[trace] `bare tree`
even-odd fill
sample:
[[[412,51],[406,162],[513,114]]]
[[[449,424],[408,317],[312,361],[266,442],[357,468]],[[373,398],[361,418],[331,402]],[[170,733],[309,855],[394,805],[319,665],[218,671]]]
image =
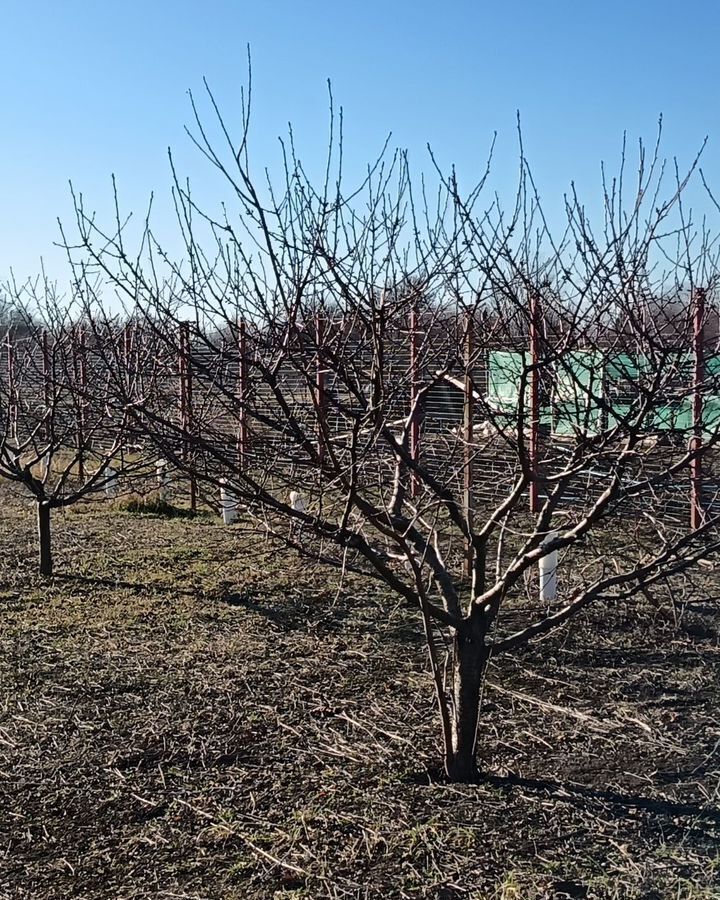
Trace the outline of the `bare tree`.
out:
[[[3,421],[0,436],[0,477],[24,489],[36,503],[40,574],[48,576],[54,572],[51,539],[51,510],[118,492],[120,477],[127,490],[129,477],[147,473],[148,460],[136,443],[143,438],[125,409],[126,397],[137,391],[128,356],[127,332],[106,318],[96,320],[87,314],[91,307],[85,303],[85,317],[79,316],[77,307],[57,296],[54,286],[41,282],[7,288],[15,302],[12,322],[4,329],[0,370],[0,415]],[[144,361],[133,368],[148,377],[149,367]]]
[[[194,142],[228,186],[228,202],[219,215],[202,208],[176,175],[173,190],[187,259],[173,264],[147,224],[142,241],[146,256],[126,251],[121,220],[104,232],[76,197],[79,239],[71,255],[103,273],[173,353],[185,358],[198,398],[191,421],[181,422],[150,401],[141,408],[147,436],[178,467],[212,490],[224,481],[258,527],[341,570],[351,566],[386,585],[420,612],[440,714],[446,775],[461,782],[475,778],[480,704],[488,660],[550,634],[589,606],[654,591],[718,550],[717,504],[697,492],[701,461],[709,465],[717,443],[717,367],[703,334],[717,280],[715,238],[696,230],[682,203],[686,179],[667,177],[658,151],[641,150],[631,197],[624,170],[604,184],[601,228],[595,231],[578,196],[568,195],[561,233],[551,233],[522,156],[517,196],[507,212],[485,195],[487,170],[477,185],[461,193],[456,177],[436,169],[436,188],[413,186],[405,154],[381,154],[360,185],[346,191],[333,114],[326,177],[315,186],[288,143],[285,172],[278,185],[255,180],[249,158],[247,109],[236,141],[208,91],[215,131],[195,112]],[[538,602],[534,574],[540,562],[561,553],[561,591]],[[696,509],[692,524],[687,507],[692,479]],[[159,284],[157,271],[167,265],[167,280]]]

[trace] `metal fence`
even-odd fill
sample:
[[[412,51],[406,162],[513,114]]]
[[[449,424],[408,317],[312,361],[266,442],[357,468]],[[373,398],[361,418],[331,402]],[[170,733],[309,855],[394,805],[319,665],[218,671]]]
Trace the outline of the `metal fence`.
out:
[[[40,330],[24,335],[9,329],[3,337],[0,359],[0,410],[6,433],[17,443],[30,426],[48,432],[43,412],[53,407],[52,426],[56,436],[78,449],[81,473],[84,453],[113,445],[119,427],[98,384],[114,382],[114,396],[149,397],[168,428],[164,440],[186,477],[191,507],[200,499],[196,474],[214,473],[215,462],[202,445],[220,445],[236,467],[248,470],[275,465],[298,471],[309,464],[297,447],[297,435],[262,426],[263,408],[277,420],[276,398],[267,378],[258,375],[258,338],[243,322],[229,332],[205,335],[186,323],[177,324],[174,336],[135,322],[99,340],[96,333],[78,328],[66,342]],[[525,406],[525,457],[534,474],[524,498],[529,512],[536,513],[547,496],[548,487],[567,464],[577,436],[603,432],[632,411],[643,372],[642,354],[572,351],[550,386],[536,369],[541,353],[537,314],[531,310],[527,334],[506,342],[482,340],[482,323],[463,315],[443,324],[443,340],[457,343],[455,364],[441,379],[428,367],[438,359],[425,351],[434,339],[414,307],[405,323],[396,327],[383,363],[384,421],[399,428],[407,422],[424,383],[435,379],[418,415],[410,421],[409,445],[412,456],[473,508],[502,500],[517,480],[523,458],[518,449],[517,409]],[[657,405],[647,437],[655,443],[638,453],[627,480],[655,478],[653,490],[639,501],[628,497],[618,505],[639,515],[638,503],[651,504],[656,515],[697,528],[705,515],[718,513],[720,489],[713,452],[690,462],[687,479],[661,477],[689,446],[699,450],[720,419],[720,397],[700,389],[707,375],[720,372],[718,357],[706,352],[702,331],[703,295],[694,299],[696,328],[692,346],[675,349],[673,377],[665,380],[666,397]],[[350,425],[346,412],[354,403],[347,386],[323,350],[332,340],[361,372],[377,364],[366,341],[353,344],[353,332],[344,321],[318,317],[275,376],[294,419],[306,425],[321,449],[325,440],[340,440]],[[605,456],[569,481],[561,505],[585,504],[604,489],[612,464]],[[149,452],[140,414],[123,437],[121,453]],[[75,390],[59,390],[62,379],[74,381]],[[507,416],[507,429],[497,427]]]

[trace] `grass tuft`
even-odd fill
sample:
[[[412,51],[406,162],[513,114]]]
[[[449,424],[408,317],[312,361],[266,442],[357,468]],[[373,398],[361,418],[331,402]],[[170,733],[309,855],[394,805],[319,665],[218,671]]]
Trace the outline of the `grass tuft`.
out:
[[[198,514],[190,509],[175,506],[157,492],[146,495],[138,495],[134,494],[117,500],[113,505],[115,510],[133,515],[146,516],[154,516],[166,518],[195,518]]]

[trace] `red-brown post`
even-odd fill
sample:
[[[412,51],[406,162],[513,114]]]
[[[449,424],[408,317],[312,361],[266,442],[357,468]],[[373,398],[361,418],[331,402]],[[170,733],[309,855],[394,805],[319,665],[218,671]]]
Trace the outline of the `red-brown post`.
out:
[[[129,389],[131,382],[131,361],[133,337],[133,328],[132,324],[128,323],[123,330],[123,345],[122,349],[124,360],[124,371],[125,371]]]
[[[409,330],[410,348],[410,407],[413,414],[410,425],[410,455],[414,462],[419,461],[420,435],[420,422],[419,411],[416,407],[420,387],[419,356],[418,303],[413,303],[410,312]],[[410,482],[411,494],[413,498],[417,496],[419,485],[417,475],[412,471]]]
[[[240,321],[238,331],[238,390],[237,390],[239,405],[238,448],[239,469],[241,473],[247,470],[249,446],[247,405],[249,390],[247,356],[247,340],[246,325],[245,321]]]
[[[85,471],[85,415],[87,399],[87,375],[85,330],[79,325],[76,330],[76,337],[74,349],[77,367],[76,375],[80,389],[80,396],[77,411],[77,434],[78,456],[78,473],[80,480],[84,479]]]
[[[45,414],[45,436],[49,445],[52,441],[50,407],[51,403],[51,367],[49,341],[47,331],[43,329],[41,338],[42,356],[43,395]]]
[[[465,317],[464,356],[464,399],[463,422],[464,441],[463,492],[463,503],[469,530],[472,531],[474,507],[473,497],[474,441],[474,401],[472,369],[474,350],[474,317],[469,312]],[[471,578],[473,569],[473,550],[472,543],[468,540],[466,544],[466,563],[465,567],[467,576]]]
[[[132,385],[132,380],[130,360],[131,360],[132,328],[131,324],[127,323],[123,329],[121,337],[121,347],[119,352],[123,355],[121,362],[122,366],[123,378],[128,394],[128,400]],[[123,441],[120,446],[120,459],[121,467],[125,467],[125,445]]]
[[[322,350],[325,333],[325,323],[319,314],[316,318],[316,344],[317,348],[316,359],[316,397],[317,419],[317,449],[319,460],[322,466],[325,453],[325,433],[326,423],[325,419],[326,407],[326,375],[322,357]]]
[[[693,432],[690,443],[690,451],[694,454],[690,463],[691,494],[690,513],[690,526],[693,531],[699,529],[704,521],[704,513],[702,501],[702,456],[701,452],[703,431],[703,382],[705,377],[704,346],[705,290],[697,289],[693,295],[693,389],[692,408]]]
[[[183,434],[181,457],[183,462],[187,467],[190,457],[190,437],[193,427],[192,378],[190,334],[189,322],[182,322],[180,328],[180,387],[181,423]],[[190,505],[192,510],[196,510],[197,500],[196,481],[193,473],[190,473]]]
[[[17,442],[17,403],[15,381],[15,356],[14,345],[9,328],[6,337],[7,360],[8,366],[8,386],[9,408],[9,427],[12,438]]]
[[[540,509],[538,475],[540,403],[540,375],[538,365],[540,354],[539,348],[540,330],[540,298],[536,291],[532,290],[530,297],[530,311],[529,334],[531,371],[530,376],[530,430],[528,448],[531,479],[529,489],[529,506],[531,514],[536,514]]]

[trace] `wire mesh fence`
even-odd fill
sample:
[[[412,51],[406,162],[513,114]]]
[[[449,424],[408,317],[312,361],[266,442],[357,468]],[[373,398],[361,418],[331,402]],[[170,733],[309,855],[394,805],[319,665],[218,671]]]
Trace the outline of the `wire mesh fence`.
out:
[[[355,324],[339,316],[318,317],[292,335],[291,345],[280,346],[274,336],[245,322],[217,332],[175,322],[152,326],[140,321],[101,328],[79,324],[63,331],[7,329],[2,336],[0,359],[0,411],[6,448],[34,449],[40,459],[45,446],[75,451],[80,472],[95,453],[113,453],[124,470],[127,458],[146,459],[145,476],[161,452],[186,489],[193,508],[200,499],[216,503],[211,484],[232,470],[268,474],[289,485],[301,478],[311,488],[316,474],[308,445],[343,458],[352,441],[363,448],[363,465],[377,469],[379,483],[389,484],[393,476],[394,446],[378,436],[390,432],[401,443],[407,434],[411,457],[440,485],[475,508],[497,504],[509,495],[526,465],[533,470],[524,494],[528,506],[543,504],[572,465],[579,441],[597,439],[599,448],[564,483],[558,509],[587,504],[604,491],[616,467],[617,448],[601,438],[637,412],[659,363],[648,355],[598,347],[568,351],[554,368],[537,365],[540,351],[530,332],[487,336],[482,318],[422,316],[414,308],[408,317],[387,327],[381,349]],[[692,439],[712,438],[720,420],[720,396],[707,389],[697,408],[697,349],[684,343],[665,351],[663,386],[632,457],[625,460],[624,486],[614,507],[624,515],[652,514],[670,522],[687,523],[694,503],[713,516],[720,510],[720,484],[714,450],[704,452],[701,469],[691,469],[688,477],[672,477]],[[705,352],[702,371],[713,378],[720,373],[719,356]],[[381,406],[381,418],[372,417],[373,391]],[[642,483],[648,487],[634,497],[632,486]]]

